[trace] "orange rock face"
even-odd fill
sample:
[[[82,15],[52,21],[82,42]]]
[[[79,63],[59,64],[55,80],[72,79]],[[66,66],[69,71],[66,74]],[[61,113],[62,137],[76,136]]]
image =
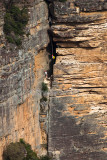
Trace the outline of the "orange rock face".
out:
[[[0,110],[2,114],[0,118],[1,131],[0,148],[0,159],[1,159],[3,151],[8,144],[12,142],[16,142],[20,140],[20,138],[24,139],[24,140],[30,144],[31,144],[33,150],[35,150],[39,155],[43,154],[43,148],[41,148],[41,146],[43,143],[43,135],[40,124],[40,119],[39,115],[40,109],[41,87],[41,84],[43,80],[44,74],[44,68],[47,69],[48,69],[47,61],[48,59],[47,53],[44,49],[44,51],[42,51],[37,55],[35,57],[35,61],[34,68],[32,68],[33,73],[34,71],[34,76],[35,80],[32,85],[31,83],[30,89],[30,93],[28,90],[29,84],[29,82],[26,78],[24,81],[23,88],[24,92],[26,91],[27,93],[21,97],[23,101],[23,103],[16,106],[10,105],[11,102],[12,104],[14,99],[15,101],[15,96],[8,99],[7,102],[2,103],[4,104],[4,107],[8,101],[9,105],[9,106],[6,107],[10,107],[5,110],[2,109],[2,111]],[[32,74],[30,70],[29,71],[29,76]],[[38,59],[38,63],[37,61]]]
[[[57,160],[72,160],[106,160],[107,156],[107,12],[103,10],[100,5],[104,2],[91,1],[92,6],[96,6],[93,11],[89,1],[79,0],[69,1],[69,0],[65,3],[55,2],[54,5],[54,16],[56,16],[56,20],[53,20],[52,30],[54,37],[53,39],[56,43],[56,54],[57,52],[56,62],[54,65],[54,78],[53,87],[50,96],[50,111],[49,134],[49,152],[54,155]],[[78,14],[77,12],[76,7],[78,7]],[[84,8],[81,8],[83,4]],[[100,7],[98,10],[98,4]]]

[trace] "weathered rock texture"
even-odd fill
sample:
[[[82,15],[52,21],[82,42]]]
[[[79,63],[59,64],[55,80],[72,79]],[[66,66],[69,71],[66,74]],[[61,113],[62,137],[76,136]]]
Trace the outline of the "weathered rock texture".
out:
[[[53,37],[54,42],[56,42],[57,48],[56,50],[57,54],[56,63],[54,66],[54,78],[53,87],[50,94],[50,108],[49,131],[49,139],[48,145],[49,153],[54,155],[55,159],[60,160],[107,160],[107,10],[107,0],[66,0],[68,1],[63,3],[55,1],[50,6],[51,9],[53,5],[53,12],[51,12],[53,19],[51,30]]]
[[[33,149],[39,154],[43,153],[43,149],[41,148],[42,140],[43,135],[42,135],[40,126],[39,122],[39,118],[41,91],[41,84],[43,80],[45,70],[48,69],[48,54],[46,50],[49,40],[47,32],[48,28],[48,8],[46,3],[42,0],[31,0],[27,1],[17,0],[19,1],[14,1],[16,5],[22,8],[25,3],[25,1],[29,11],[29,20],[28,24],[26,28],[26,32],[30,32],[30,36],[24,36],[22,47],[18,48],[12,44],[8,44],[5,39],[3,31],[3,21],[5,10],[3,3],[0,0],[0,160],[2,159],[2,155],[3,151],[7,145],[11,142],[19,141],[20,138],[23,138],[26,142],[30,143]]]

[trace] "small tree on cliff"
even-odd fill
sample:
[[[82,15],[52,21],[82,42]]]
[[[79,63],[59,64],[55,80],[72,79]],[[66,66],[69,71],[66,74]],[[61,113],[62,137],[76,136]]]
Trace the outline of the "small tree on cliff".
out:
[[[46,155],[47,156],[38,157],[36,153],[32,150],[31,145],[27,143],[22,139],[20,139],[20,142],[12,143],[9,145],[7,147],[4,151],[3,154],[3,160],[51,160],[51,159],[50,157]]]
[[[3,160],[23,160],[26,154],[26,150],[23,144],[22,144],[18,142],[15,143],[11,143],[10,145],[6,146],[8,147],[4,150],[3,155]]]

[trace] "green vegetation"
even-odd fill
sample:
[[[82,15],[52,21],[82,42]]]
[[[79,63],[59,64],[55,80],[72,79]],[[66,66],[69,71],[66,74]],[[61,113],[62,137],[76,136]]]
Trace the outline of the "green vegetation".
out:
[[[43,92],[48,91],[48,88],[46,83],[42,82],[42,90]]]
[[[20,139],[20,142],[12,143],[9,145],[7,147],[3,154],[3,160],[51,160],[51,159],[50,157],[46,155],[47,156],[43,156],[39,158],[35,152],[31,149],[31,146],[22,139]]]
[[[17,45],[18,46],[20,46],[22,43],[22,38],[25,33],[24,31],[26,26],[28,22],[29,17],[28,14],[28,10],[25,8],[24,7],[21,11],[18,7],[12,5],[9,9],[6,10],[6,13],[4,17],[4,28],[3,28],[5,35],[6,38],[9,43],[13,43]]]
[[[24,143],[26,142],[22,139],[20,139],[20,143],[23,144],[27,152],[27,154],[25,158],[22,160],[39,160],[36,153],[31,149],[31,145],[27,144],[29,143]]]
[[[51,158],[50,157],[46,155],[46,156],[41,157],[40,160],[51,160]]]
[[[40,100],[40,102],[44,102],[45,101],[46,103],[47,99],[47,98],[43,96]]]
[[[18,142],[14,143],[11,143],[10,146],[9,144],[3,154],[3,160],[24,160],[24,159],[26,152],[25,148],[24,148],[23,144],[22,144]]]

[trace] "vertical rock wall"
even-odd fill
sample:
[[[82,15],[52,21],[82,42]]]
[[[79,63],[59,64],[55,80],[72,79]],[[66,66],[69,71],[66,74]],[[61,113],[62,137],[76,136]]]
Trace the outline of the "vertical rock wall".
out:
[[[54,80],[52,89],[50,93],[50,105],[49,128],[49,139],[48,145],[49,153],[53,155],[55,160],[107,160],[107,10],[107,0],[68,0],[63,3],[55,1],[49,6],[53,7],[54,12],[51,12],[53,16],[52,27],[51,26],[52,31],[53,39],[57,46],[56,51],[57,53],[56,62],[54,65]]]
[[[48,69],[48,54],[46,48],[49,42],[49,38],[47,33],[48,27],[48,11],[47,4],[42,0],[29,0],[25,1],[19,0],[18,1],[14,1],[16,5],[21,8],[26,4],[28,8],[29,12],[29,21],[27,26],[26,31],[30,33],[28,37],[24,36],[22,47],[18,48],[15,45],[7,43],[3,32],[3,25],[4,21],[3,21],[5,10],[3,3],[1,3],[5,1],[0,2],[0,160],[2,159],[2,155],[3,151],[7,145],[11,142],[19,141],[20,138],[23,138],[26,142],[30,143],[32,147],[39,154],[43,153],[41,147],[42,141],[42,135],[39,122],[39,114],[40,106],[39,106],[41,95],[41,84],[43,81],[44,74],[44,70]]]

